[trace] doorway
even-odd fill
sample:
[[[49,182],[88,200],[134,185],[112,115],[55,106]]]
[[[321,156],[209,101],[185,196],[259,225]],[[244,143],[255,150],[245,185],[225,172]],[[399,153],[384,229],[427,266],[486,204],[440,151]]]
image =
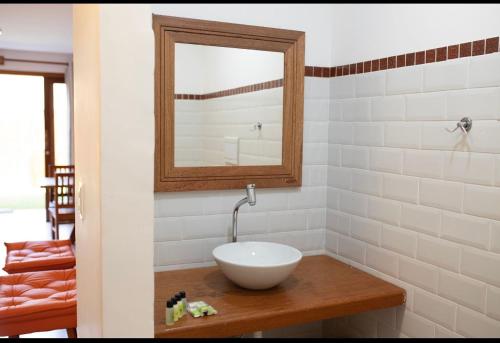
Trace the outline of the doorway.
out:
[[[24,73],[0,71],[0,166],[1,170],[0,185],[0,211],[8,212],[14,209],[40,209],[44,208],[46,200],[45,190],[40,187],[40,182],[44,176],[49,176],[50,166],[56,163],[67,164],[70,160],[70,125],[68,105],[68,98],[63,74]]]
[[[41,187],[41,179],[49,174],[49,164],[67,165],[71,163],[71,124],[68,94],[63,74],[8,72],[1,70],[0,75],[0,236],[0,242],[44,241],[51,239],[51,226],[46,221],[46,190]],[[43,332],[36,332],[22,335],[23,338],[67,338],[66,330],[54,330]],[[60,233],[64,240],[69,238],[74,224],[62,224]],[[0,276],[7,273],[2,269],[6,256],[6,248],[0,250]]]

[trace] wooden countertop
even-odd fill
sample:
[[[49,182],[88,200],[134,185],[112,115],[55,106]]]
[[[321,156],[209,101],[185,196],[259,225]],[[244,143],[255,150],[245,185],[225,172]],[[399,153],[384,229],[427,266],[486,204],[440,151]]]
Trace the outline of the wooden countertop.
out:
[[[218,267],[212,267],[159,272],[155,272],[155,337],[225,337],[347,315],[383,308],[397,306],[405,302],[405,290],[325,255],[304,257],[289,278],[279,285],[269,290],[254,291],[241,288],[235,285],[224,276]],[[201,318],[194,318],[187,314],[172,326],[165,326],[165,303],[169,298],[180,290],[186,291],[188,302],[202,300],[213,306],[219,312],[215,315]]]

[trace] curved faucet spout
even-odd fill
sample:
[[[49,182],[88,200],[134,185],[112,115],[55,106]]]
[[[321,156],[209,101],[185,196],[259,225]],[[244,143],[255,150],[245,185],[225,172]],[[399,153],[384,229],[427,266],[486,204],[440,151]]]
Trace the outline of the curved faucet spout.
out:
[[[237,219],[239,208],[244,204],[248,202],[250,206],[254,206],[256,203],[255,186],[254,184],[250,184],[246,186],[246,188],[247,196],[236,203],[233,210],[232,225],[232,242],[236,242],[237,240]]]
[[[233,210],[232,225],[232,242],[236,242],[237,240],[237,219],[239,208],[242,205],[248,202],[248,198],[246,197],[237,202]]]

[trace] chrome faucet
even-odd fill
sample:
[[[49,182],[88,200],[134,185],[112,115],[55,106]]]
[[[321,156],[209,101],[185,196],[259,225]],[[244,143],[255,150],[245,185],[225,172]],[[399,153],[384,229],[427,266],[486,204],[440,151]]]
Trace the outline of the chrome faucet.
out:
[[[232,242],[236,242],[237,240],[237,219],[239,208],[243,204],[247,203],[251,206],[254,206],[256,203],[255,184],[249,184],[246,186],[246,190],[247,196],[236,203],[236,204],[233,211],[232,230]]]

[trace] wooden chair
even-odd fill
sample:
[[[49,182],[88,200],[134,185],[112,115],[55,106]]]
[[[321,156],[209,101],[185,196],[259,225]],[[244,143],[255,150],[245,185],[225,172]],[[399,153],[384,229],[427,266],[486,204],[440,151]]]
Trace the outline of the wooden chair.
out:
[[[75,166],[73,165],[51,165],[51,171],[50,169],[51,176],[53,176],[57,173],[74,173],[75,171]]]
[[[48,173],[47,177],[54,177],[55,173],[74,173],[75,167],[74,165],[55,165],[49,164]],[[45,204],[46,214],[46,221],[48,222],[50,219],[49,207],[53,206],[54,199],[54,195],[53,188],[46,188]]]
[[[75,198],[74,173],[57,173],[53,175],[55,179],[54,196],[54,206],[49,208],[50,218],[52,230],[52,239],[59,239],[59,225],[71,223],[74,224],[75,220]]]

